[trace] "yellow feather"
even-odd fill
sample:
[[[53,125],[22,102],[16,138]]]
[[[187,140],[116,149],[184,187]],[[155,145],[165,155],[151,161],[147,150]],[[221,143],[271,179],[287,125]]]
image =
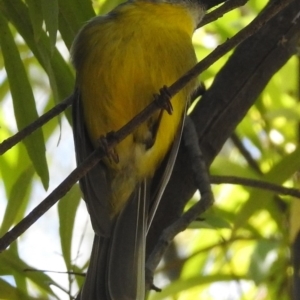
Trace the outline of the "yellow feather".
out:
[[[77,83],[81,92],[87,129],[93,142],[110,131],[117,131],[149,104],[153,99],[153,95],[159,91],[164,85],[170,85],[192,67],[196,63],[196,59],[191,39],[196,24],[187,8],[177,5],[137,1],[120,6],[108,15],[104,17],[96,17],[87,25],[79,35],[80,39],[75,43],[76,55],[74,59],[78,74]],[[164,111],[153,147],[147,150],[144,143],[151,135],[148,124],[143,124],[139,128],[116,147],[120,162],[116,164],[108,161],[105,162],[111,170],[113,197],[111,203],[113,214],[118,213],[133,190],[137,182],[152,175],[171,145],[180,123],[186,102],[195,85],[195,80],[171,100],[175,112],[170,116]],[[150,120],[154,122],[158,114]]]

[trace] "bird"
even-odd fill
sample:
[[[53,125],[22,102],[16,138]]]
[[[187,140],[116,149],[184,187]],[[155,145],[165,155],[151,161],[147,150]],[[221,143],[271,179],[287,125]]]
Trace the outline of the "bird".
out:
[[[169,86],[196,64],[197,60],[192,41],[193,32],[205,14],[205,8],[200,0],[131,0],[119,5],[106,15],[96,16],[85,24],[76,36],[71,49],[71,57],[76,73],[72,112],[73,120],[73,132],[77,164],[82,163],[95,149],[107,134],[115,132],[127,123],[153,101],[163,86]],[[161,108],[139,126],[114,148],[114,152],[101,161],[80,180],[80,185],[95,234],[90,261],[85,280],[76,300],[142,300],[145,296],[145,249],[147,232],[173,168],[180,142],[185,115],[190,96],[197,86],[197,79],[195,79],[172,98],[172,114]],[[156,175],[157,170],[163,165],[163,171]],[[160,180],[153,180],[154,175]]]

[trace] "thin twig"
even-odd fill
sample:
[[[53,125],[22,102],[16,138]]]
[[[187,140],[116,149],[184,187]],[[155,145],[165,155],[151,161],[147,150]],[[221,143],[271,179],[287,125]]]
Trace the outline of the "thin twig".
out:
[[[3,154],[14,146],[25,138],[36,130],[41,127],[50,120],[61,113],[62,112],[68,107],[72,104],[72,97],[69,97],[57,105],[53,107],[53,108],[33,122],[18,132],[16,134],[0,143],[0,155],[4,155]]]
[[[228,1],[226,2],[221,6],[217,8],[211,12],[206,15],[205,16],[202,20],[197,27],[198,28],[202,27],[207,24],[212,22],[220,18],[225,14],[237,8],[246,4],[249,0],[231,0],[233,1]]]
[[[262,172],[259,167],[258,164],[252,156],[251,154],[241,141],[237,134],[234,131],[230,138],[234,144],[241,153],[246,160],[250,167],[256,171],[257,173],[262,174]]]
[[[84,277],[86,276],[85,273],[76,272],[72,271],[59,271],[45,270],[35,269],[27,268],[23,270],[25,271],[23,272],[34,272],[49,273],[64,274],[75,275]]]
[[[210,178],[211,183],[216,184],[228,184],[243,185],[249,187],[257,188],[267,190],[274,193],[284,195],[292,196],[300,199],[300,191],[299,189],[283,187],[283,186],[268,182],[260,180],[255,179],[245,178],[234,176],[221,176],[212,175]]]

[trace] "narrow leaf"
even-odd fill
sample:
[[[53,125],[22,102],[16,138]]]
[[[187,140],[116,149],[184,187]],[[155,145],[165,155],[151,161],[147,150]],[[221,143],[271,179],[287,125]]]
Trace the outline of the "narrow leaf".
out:
[[[58,209],[60,224],[59,232],[60,232],[61,245],[64,259],[68,269],[71,269],[71,251],[73,231],[75,218],[78,205],[81,198],[81,193],[78,185],[75,185],[69,192],[66,196],[61,199],[58,204]]]
[[[1,253],[0,258],[0,264],[1,266],[0,271],[0,275],[5,275],[24,276],[25,275],[27,279],[30,279],[38,288],[47,293],[54,296],[54,294],[50,286],[55,282],[48,276],[42,272],[33,272],[29,271],[24,273],[24,270],[29,270],[33,268],[18,257],[18,255],[9,249],[8,251]],[[0,300],[1,298],[1,294],[0,292]],[[11,299],[16,299],[14,298],[8,298]]]
[[[42,34],[37,44],[31,26],[28,26],[31,22],[27,6],[22,1],[18,0],[11,1],[9,0],[2,0],[2,3],[0,0],[0,9],[8,20],[14,25],[33,53],[36,58],[47,73],[49,77],[50,83],[55,95],[55,90],[57,89],[59,96],[59,100],[63,99],[69,95],[72,91],[74,83],[74,75],[71,70],[69,65],[63,58],[57,49],[55,48],[53,53],[51,54],[49,38],[43,30]],[[51,73],[49,73],[50,67],[51,69]],[[55,85],[52,83],[55,82]]]
[[[17,124],[19,130],[38,118],[34,97],[28,78],[20,57],[18,50],[8,26],[7,20],[0,13],[0,43],[4,60],[5,66],[13,100],[14,111]],[[43,135],[41,130],[38,130],[23,141],[25,145],[29,156],[37,172],[41,179],[45,189],[48,189],[49,179],[49,175],[45,152],[45,145]]]
[[[15,182],[13,186],[11,191],[6,209],[0,231],[0,236],[7,232],[12,225],[17,222],[17,216],[22,217],[19,214],[22,209],[24,212],[24,206],[26,207],[28,200],[28,192],[31,188],[31,184],[30,184],[34,174],[34,170],[31,166],[24,170],[20,175]]]
[[[228,281],[246,279],[246,277],[242,276],[236,276],[225,274],[219,274],[215,275],[208,275],[204,276],[200,275],[195,277],[193,277],[186,279],[182,279],[174,282],[160,292],[159,293],[155,293],[151,298],[150,296],[150,300],[161,300],[166,299],[171,296],[173,297],[177,294],[183,291],[187,290],[191,288],[198,287],[202,285],[204,285],[217,282],[224,282]]]
[[[41,0],[43,16],[45,21],[46,27],[46,29],[49,35],[50,41],[50,47],[52,51],[50,52],[52,52],[55,46],[58,28],[58,4],[57,0],[50,0],[52,1],[46,0]]]
[[[43,20],[42,9],[40,1],[28,0],[26,0],[28,7],[31,23],[34,33],[35,41],[38,42],[40,37],[43,30]]]
[[[0,283],[1,299],[5,299],[24,300],[32,300],[37,299],[28,296],[20,291],[15,287],[11,285],[7,282],[4,280],[0,278]]]

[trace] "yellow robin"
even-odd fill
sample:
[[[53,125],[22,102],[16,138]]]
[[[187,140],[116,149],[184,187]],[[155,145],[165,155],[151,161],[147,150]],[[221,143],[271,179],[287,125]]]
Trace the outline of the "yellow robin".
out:
[[[81,163],[94,149],[99,138],[109,132],[118,130],[145,108],[164,85],[170,85],[197,63],[192,41],[193,32],[204,15],[204,9],[199,0],[131,0],[120,5],[106,15],[93,18],[81,29],[74,42],[72,49],[72,58],[76,71],[76,84],[73,96],[73,115],[74,135],[77,164]],[[90,263],[85,281],[77,299],[88,300],[108,299],[121,300],[142,300],[145,296],[145,245],[150,216],[149,212],[158,203],[172,170],[179,145],[187,102],[197,83],[195,79],[172,99],[173,112],[171,115],[162,110],[153,115],[120,143],[115,148],[119,162],[107,158],[89,172],[80,182],[95,234]],[[165,171],[155,187],[151,185],[151,179],[164,158],[167,162]]]

